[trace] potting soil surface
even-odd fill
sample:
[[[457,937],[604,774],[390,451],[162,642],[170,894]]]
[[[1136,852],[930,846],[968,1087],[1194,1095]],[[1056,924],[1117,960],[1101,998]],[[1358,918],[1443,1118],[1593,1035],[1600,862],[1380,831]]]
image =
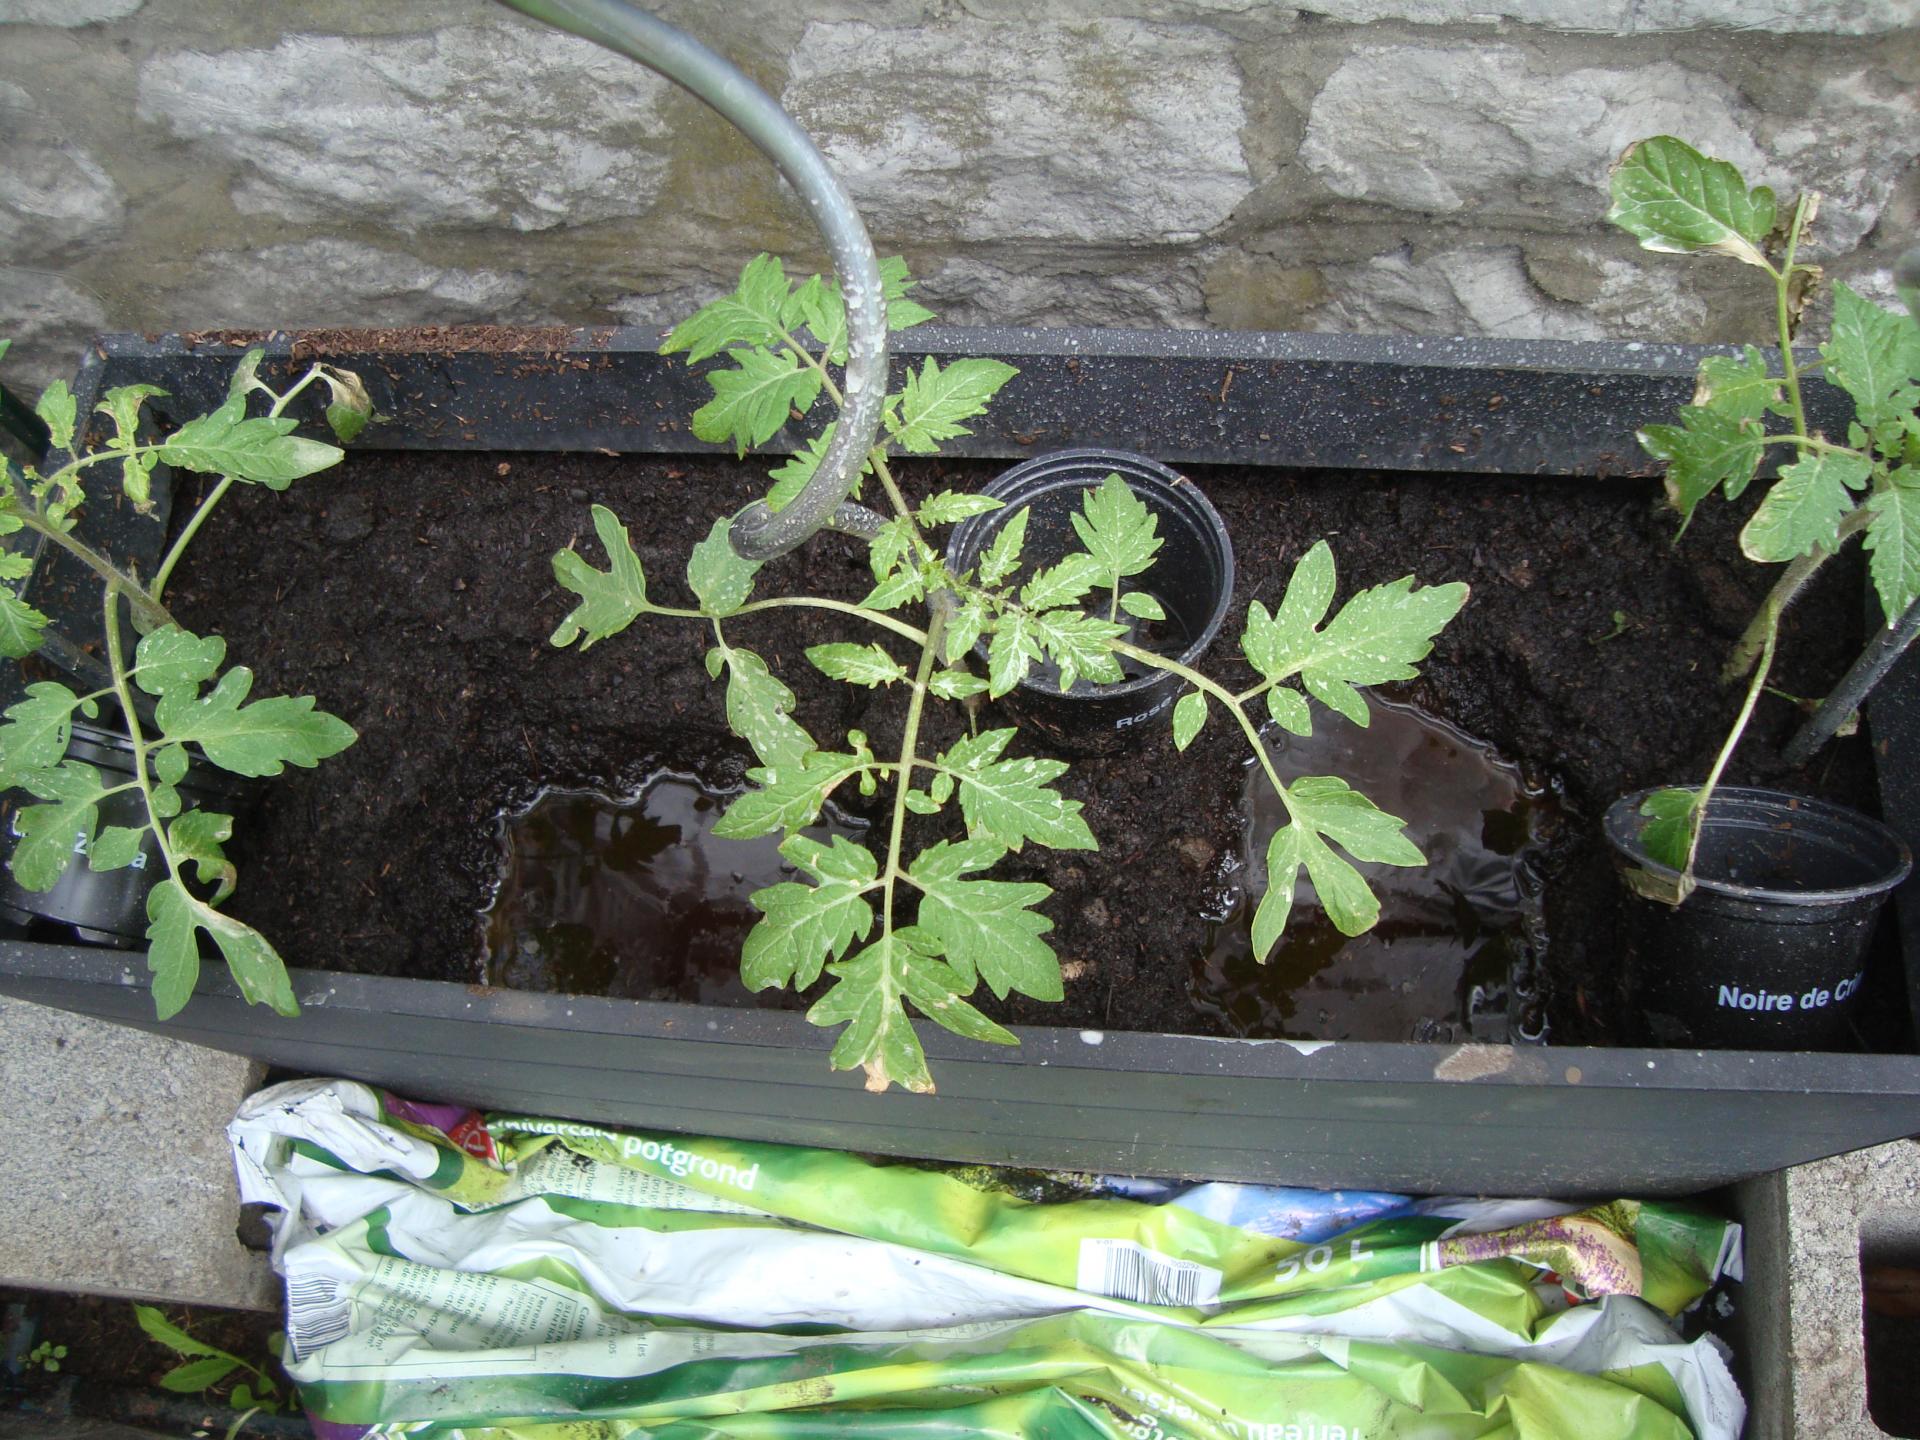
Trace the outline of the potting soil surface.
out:
[[[750,757],[725,728],[722,690],[704,670],[711,626],[655,616],[586,651],[547,642],[576,599],[554,582],[550,556],[569,544],[603,567],[588,504],[605,503],[625,520],[657,601],[690,606],[685,557],[715,521],[764,492],[766,464],[715,458],[365,451],[281,494],[238,486],[209,521],[168,597],[184,625],[229,636],[231,660],[256,670],[256,694],[310,694],[359,729],[359,742],[315,771],[289,771],[236,827],[243,874],[230,909],[268,933],[291,964],[469,982],[488,978],[486,911],[506,873],[505,822],[551,787],[634,797],[664,771],[723,795],[740,785]],[[1232,615],[1203,667],[1236,688],[1254,678],[1237,649],[1247,602],[1278,603],[1294,564],[1316,538],[1329,539],[1339,568],[1339,598],[1412,572],[1423,585],[1463,579],[1473,594],[1414,682],[1391,691],[1490,745],[1558,796],[1562,813],[1536,836],[1544,885],[1544,944],[1533,945],[1548,1034],[1559,1043],[1607,1043],[1621,1020],[1612,932],[1618,894],[1597,822],[1612,797],[1645,784],[1691,782],[1703,776],[1741,697],[1718,682],[1719,667],[1775,572],[1740,558],[1734,535],[1756,497],[1704,504],[1680,545],[1654,481],[1291,472],[1231,467],[1189,469],[1229,524],[1238,568]],[[1217,712],[1185,753],[1162,723],[1137,727],[1134,748],[1076,762],[1058,788],[1083,804],[1100,853],[1027,849],[1004,860],[994,878],[1042,881],[1067,984],[1064,1004],[973,997],[1008,1023],[1234,1034],[1189,988],[1241,838],[1245,741]],[[862,728],[882,759],[896,752],[906,707],[900,688],[869,691],[823,678],[803,657],[808,645],[874,638],[913,662],[887,635],[827,612],[787,609],[727,621],[728,643],[754,649],[800,697],[795,716],[825,745]],[[1774,683],[1789,695],[1823,695],[1861,644],[1861,569],[1857,552],[1830,564],[1787,618]],[[1766,697],[1727,778],[1778,784],[1875,809],[1865,741],[1836,741],[1802,773],[1785,772],[1776,752],[1802,716],[1790,699]],[[860,542],[828,534],[761,570],[755,595],[806,593],[854,601],[872,586]],[[908,495],[984,485],[1003,465],[931,460],[900,466]],[[929,754],[963,732],[959,706],[930,704],[922,743]],[[702,993],[685,975],[661,975],[622,992],[665,999]],[[890,793],[864,799],[847,786],[840,796],[853,825],[882,815]],[[1468,1038],[1459,1016],[1434,1015],[1419,1038]],[[910,846],[951,833],[943,816],[912,819]],[[809,995],[739,994],[748,1003],[807,1004]]]

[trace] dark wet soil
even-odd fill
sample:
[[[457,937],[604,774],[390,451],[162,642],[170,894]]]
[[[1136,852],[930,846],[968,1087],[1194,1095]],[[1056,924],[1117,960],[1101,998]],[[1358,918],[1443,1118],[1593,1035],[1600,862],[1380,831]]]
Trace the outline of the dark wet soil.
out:
[[[585,653],[546,642],[574,598],[554,584],[549,556],[571,542],[600,564],[587,507],[599,500],[626,519],[657,600],[686,605],[685,556],[715,520],[764,491],[764,467],[708,458],[364,452],[282,496],[241,486],[215,515],[168,597],[185,624],[231,636],[231,658],[255,667],[259,693],[308,693],[359,728],[360,742],[316,772],[291,773],[243,825],[242,884],[231,908],[269,933],[292,964],[473,982],[485,976],[485,909],[502,871],[501,816],[551,786],[637,792],[650,774],[667,768],[725,788],[746,764],[701,661],[712,635],[698,623],[653,618]],[[1466,580],[1474,594],[1404,698],[1421,705],[1563,790],[1565,818],[1544,853],[1547,1011],[1555,1041],[1606,1041],[1616,1033],[1615,882],[1597,837],[1599,814],[1618,792],[1702,776],[1739,698],[1718,686],[1717,669],[1771,574],[1740,559],[1733,536],[1750,503],[1705,505],[1678,550],[1652,482],[1288,472],[1226,467],[1192,471],[1231,527],[1238,565],[1237,615],[1251,599],[1276,603],[1294,563],[1316,537],[1332,542],[1341,595],[1412,572],[1424,583]],[[1158,726],[1130,752],[1077,762],[1061,788],[1084,805],[1100,854],[1024,851],[998,873],[1052,886],[1053,939],[1068,977],[1065,1004],[983,1002],[998,1016],[1031,1024],[1209,1031],[1187,992],[1205,905],[1239,836],[1243,744],[1218,718],[1184,754]],[[756,649],[801,697],[797,717],[823,740],[861,727],[884,757],[898,742],[905,699],[826,681],[801,656],[806,646],[847,637],[827,615],[782,611],[729,622],[728,641]],[[1789,617],[1775,683],[1795,695],[1823,694],[1859,646],[1861,582],[1857,554],[1832,565]],[[1875,809],[1864,740],[1840,741],[1802,774],[1784,773],[1775,753],[1798,717],[1790,702],[1767,699],[1728,778],[1779,783]],[[811,591],[854,600],[871,584],[853,541],[829,536],[762,571],[759,594]],[[984,484],[1000,465],[930,461],[904,468],[908,492]],[[1246,683],[1231,622],[1205,664],[1218,678]],[[946,705],[932,709],[931,743],[957,735],[961,718]]]

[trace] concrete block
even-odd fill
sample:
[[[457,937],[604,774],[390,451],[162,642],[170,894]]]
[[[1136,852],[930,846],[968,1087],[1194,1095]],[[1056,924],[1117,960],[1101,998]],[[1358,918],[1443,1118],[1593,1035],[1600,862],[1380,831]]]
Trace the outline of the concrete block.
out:
[[[1749,1374],[1754,1377],[1748,1433],[1752,1440],[1870,1440],[1888,1435],[1869,1416],[1861,1262],[1914,1264],[1920,1257],[1920,1141],[1904,1140],[1758,1178],[1739,1186],[1735,1205],[1746,1227],[1747,1264],[1744,1303]]]
[[[14,1000],[0,1000],[0,1284],[261,1310],[278,1308],[279,1294],[264,1256],[247,1250],[234,1238],[239,1206],[223,1127],[262,1075],[255,1062],[146,1033]]]

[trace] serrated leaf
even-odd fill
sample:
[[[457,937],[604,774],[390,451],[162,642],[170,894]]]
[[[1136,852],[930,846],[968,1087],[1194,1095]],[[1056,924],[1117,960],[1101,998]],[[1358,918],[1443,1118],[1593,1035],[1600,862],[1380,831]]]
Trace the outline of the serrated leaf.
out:
[[[935,319],[933,312],[906,296],[906,291],[916,283],[910,278],[904,257],[890,256],[879,260],[883,297],[886,302],[886,318],[889,331],[896,332]]]
[[[1328,776],[1308,776],[1294,781],[1288,788],[1288,808],[1298,821],[1307,822],[1315,831],[1339,844],[1358,860],[1404,867],[1424,866],[1426,857],[1403,833],[1406,822],[1378,808],[1368,797],[1352,789],[1343,778]]]
[[[1098,846],[1080,813],[1083,804],[1067,800],[1048,786],[1069,768],[1064,761],[1045,758],[999,759],[1016,732],[1008,727],[961,739],[935,762],[954,777],[970,837],[984,837],[1017,852],[1029,840],[1052,849],[1097,850]]]
[[[1371,929],[1380,916],[1379,901],[1358,871],[1314,836],[1308,835],[1301,841],[1301,856],[1321,907],[1342,935],[1354,936]]]
[[[722,655],[728,669],[726,711],[729,728],[750,744],[763,766],[783,768],[797,767],[816,746],[811,736],[791,715],[796,697],[755,652],[726,646]]]
[[[1034,636],[1058,670],[1059,693],[1066,694],[1081,676],[1097,684],[1114,684],[1124,680],[1124,672],[1109,643],[1125,635],[1124,626],[1070,609],[1057,609],[1029,617]]]
[[[1300,842],[1304,833],[1298,826],[1290,824],[1278,829],[1270,839],[1265,859],[1267,878],[1266,887],[1256,908],[1252,925],[1251,940],[1256,961],[1264,963],[1283,932],[1290,916],[1293,903],[1294,881],[1301,862]]]
[[[1740,533],[1741,551],[1752,560],[1773,563],[1791,560],[1818,547],[1830,551],[1837,548],[1839,524],[1854,505],[1848,490],[1865,487],[1871,475],[1871,464],[1864,457],[1821,453],[1807,456],[1783,468],[1760,505]]]
[[[1763,186],[1748,190],[1738,170],[1728,162],[1708,158],[1673,136],[1659,136],[1631,145],[1613,169],[1610,182],[1613,203],[1606,218],[1638,238],[1643,248],[1672,253],[1718,252],[1763,268],[1767,262],[1759,247],[1775,225],[1776,203],[1772,190]]]
[[[1011,515],[994,535],[981,560],[978,570],[978,581],[985,586],[997,586],[1015,572],[1019,564],[1030,513],[1029,508],[1023,507]]]
[[[1179,699],[1174,708],[1172,719],[1172,731],[1177,750],[1184,751],[1197,736],[1208,717],[1208,705],[1204,693],[1198,690],[1190,690]]]
[[[779,259],[762,252],[745,266],[735,291],[704,306],[674,328],[661,346],[661,354],[687,351],[687,363],[696,364],[732,346],[771,345],[779,338],[792,286]]]
[[[57,767],[66,754],[70,737],[72,714],[80,700],[66,685],[45,681],[28,684],[25,698],[5,710],[6,722],[0,729],[0,788],[9,788],[19,783],[18,777],[29,772]]]
[[[1854,402],[1859,422],[1870,432],[1912,414],[1920,399],[1920,324],[1912,316],[1885,311],[1862,297],[1844,283],[1836,283],[1831,340],[1820,348],[1826,363],[1826,379],[1846,390]]]
[[[985,692],[988,687],[985,680],[964,670],[954,669],[937,670],[929,679],[928,688],[931,693],[940,698],[952,700],[962,699]]]
[[[134,1307],[138,1325],[151,1339],[180,1355],[191,1357],[220,1355],[224,1353],[209,1345],[169,1322],[157,1308],[137,1303]]]
[[[168,625],[151,632],[138,643],[133,677],[140,688],[156,696],[175,690],[195,689],[219,673],[226,655],[226,642],[219,636],[198,637],[177,625]]]
[[[859,603],[864,608],[887,612],[905,604],[919,601],[925,597],[925,583],[917,567],[903,565],[878,582]]]
[[[805,413],[818,397],[822,383],[819,373],[789,353],[754,349],[735,349],[727,351],[736,368],[710,370],[706,376],[715,397],[695,412],[691,423],[696,438],[713,443],[732,442],[741,457],[748,448],[765,443],[786,424],[793,409]]]
[[[999,617],[989,641],[988,656],[989,697],[996,699],[1010,691],[1026,677],[1033,663],[1043,658],[1035,634],[1033,617],[1021,611],[1007,611]]]
[[[1041,1000],[1060,1000],[1064,993],[1058,957],[1040,937],[1052,929],[1052,920],[1032,909],[1053,893],[1043,884],[964,880],[966,874],[991,869],[1007,852],[993,841],[975,837],[958,843],[942,841],[922,852],[909,868],[909,878],[922,891],[916,925],[940,938],[943,956],[968,990],[980,978],[1002,1000],[1011,990]]]
[[[218,887],[210,902],[216,906],[231,893],[237,879],[237,869],[224,854],[224,844],[231,839],[233,823],[231,816],[203,809],[183,813],[167,827],[167,847],[178,864],[193,863],[198,881]]]
[[[751,596],[760,563],[743,557],[734,549],[729,538],[732,521],[727,517],[715,521],[706,538],[694,546],[689,558],[686,576],[704,614],[722,618],[737,611]]]
[[[31,555],[9,551],[0,551],[0,581],[17,581],[25,578],[32,572],[33,562]]]
[[[1732,420],[1760,419],[1782,398],[1782,380],[1771,373],[1767,360],[1758,348],[1749,344],[1741,357],[1710,356],[1702,361],[1697,377],[1693,405]]]
[[[1078,602],[1101,580],[1101,564],[1092,556],[1083,552],[1070,552],[1052,566],[1038,572],[1022,586],[1019,599],[1022,605],[1031,611],[1042,611]]]
[[[1867,502],[1872,516],[1863,544],[1870,554],[1869,569],[1887,626],[1895,625],[1920,595],[1920,473],[1907,466],[1891,472],[1884,488],[1876,490]],[[0,731],[0,753],[4,752],[5,731]]]
[[[908,671],[876,643],[862,644],[844,642],[809,647],[805,652],[807,659],[827,676],[870,689],[908,679]]]
[[[1667,464],[1665,487],[1669,504],[1683,516],[1682,534],[1699,502],[1724,485],[1729,499],[1737,499],[1755,475],[1764,448],[1761,427],[1754,421],[1691,405],[1680,408],[1682,425],[1649,425],[1636,434],[1639,444],[1650,456]]]
[[[776,482],[766,497],[770,509],[777,513],[793,502],[815,475],[829,448],[837,428],[837,421],[829,421],[819,435],[810,440],[782,464],[769,472],[769,477]],[[862,465],[849,494],[857,499],[862,493],[863,476],[872,473],[872,462],[870,457]]]
[[[1258,601],[1250,605],[1241,648],[1264,678],[1276,683],[1297,674],[1312,696],[1363,725],[1367,723],[1366,706],[1352,686],[1416,678],[1415,663],[1430,654],[1434,638],[1466,601],[1469,587],[1459,583],[1417,588],[1411,575],[1357,593],[1320,629],[1314,628],[1329,606],[1337,582],[1331,549],[1321,540],[1298,562],[1279,610],[1271,617]]]
[[[844,300],[837,284],[814,274],[794,291],[785,311],[786,328],[792,330],[804,325],[820,347],[823,358],[829,363],[845,366],[848,356],[848,324]]]
[[[297,1016],[299,1011],[283,961],[264,937],[247,925],[194,898],[176,880],[161,879],[148,896],[149,967],[154,971],[153,985],[159,1019],[178,1013],[190,997],[199,969],[197,934],[203,930],[212,937],[241,993],[249,1003],[265,1004],[283,1016]]]
[[[36,406],[36,414],[49,427],[52,445],[58,449],[70,451],[74,448],[77,402],[65,380],[54,380],[43,392]]]
[[[87,853],[89,869],[96,872],[108,872],[132,865],[141,852],[143,839],[148,832],[144,827],[108,826],[98,831]]]
[[[888,415],[886,424],[893,441],[905,452],[930,454],[937,452],[942,442],[971,433],[960,422],[983,413],[994,394],[1018,372],[1002,361],[979,357],[955,359],[943,368],[929,355],[918,372],[909,369],[897,414]]]
[[[286,416],[232,419],[226,408],[190,420],[159,445],[157,459],[176,467],[199,472],[228,475],[278,491],[286,489],[292,481],[336,465],[345,455],[337,446],[291,434],[297,422]]]
[[[1150,621],[1165,621],[1166,613],[1159,600],[1147,592],[1135,590],[1126,592],[1119,597],[1118,608],[1131,616]]]
[[[877,580],[883,580],[893,573],[907,560],[915,554],[915,533],[911,521],[904,517],[897,517],[883,523],[878,532],[868,541],[868,562],[870,571]]]
[[[991,617],[986,601],[973,592],[967,592],[967,597],[949,618],[944,640],[943,659],[949,664],[959,664],[976,643]]]
[[[799,762],[764,766],[748,772],[755,786],[738,797],[714,826],[713,833],[725,839],[747,839],[783,832],[790,834],[814,823],[831,792],[866,766],[858,756],[815,750]]]
[[[972,516],[991,512],[1003,507],[1004,502],[986,495],[948,490],[940,492],[924,501],[915,512],[921,525],[932,526],[956,523]]]
[[[56,768],[37,771],[16,778],[18,782],[46,803],[21,807],[16,814],[14,826],[17,841],[9,867],[15,880],[26,890],[41,894],[54,888],[75,853],[86,853],[93,841],[97,825],[97,805],[104,787],[96,768],[69,758]]]
[[[1684,872],[1691,847],[1699,792],[1687,789],[1671,788],[1655,792],[1643,802],[1639,814],[1651,818],[1640,834],[1640,842],[1650,859],[1672,870]]]
[[[1087,491],[1080,510],[1070,516],[1075,531],[1110,583],[1150,568],[1161,546],[1156,515],[1117,474],[1108,474],[1099,487]]]
[[[248,667],[236,667],[226,672],[205,696],[197,696],[197,684],[168,690],[156,704],[155,719],[169,743],[195,743],[212,763],[235,774],[252,777],[279,775],[287,764],[309,769],[352,744],[358,736],[344,720],[316,708],[313,696],[272,697],[243,705],[254,679]]]
[[[864,939],[872,928],[873,910],[863,893],[878,873],[872,853],[838,835],[827,846],[802,835],[792,835],[781,845],[782,854],[815,880],[813,886],[787,881],[755,892],[749,900],[765,916],[749,934],[742,951],[742,980],[752,991],[790,985],[802,991],[816,981],[826,961],[843,956],[854,939]]]
[[[49,622],[45,615],[26,603],[10,590],[0,586],[0,657],[20,659],[34,652],[42,642],[44,628]]]
[[[1308,736],[1312,734],[1311,710],[1306,700],[1300,693],[1284,685],[1277,685],[1267,692],[1268,711],[1272,719],[1284,729],[1295,735]]]
[[[592,507],[593,525],[611,563],[608,571],[597,570],[571,548],[556,552],[551,563],[558,584],[581,597],[581,601],[551,634],[550,644],[563,647],[583,636],[582,649],[625,629],[634,619],[651,608],[647,600],[643,568],[624,526],[610,509],[597,504]]]

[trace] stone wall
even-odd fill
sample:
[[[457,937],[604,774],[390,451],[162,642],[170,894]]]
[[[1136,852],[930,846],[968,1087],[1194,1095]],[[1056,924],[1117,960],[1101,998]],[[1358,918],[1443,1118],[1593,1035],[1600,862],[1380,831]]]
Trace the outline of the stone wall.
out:
[[[1767,338],[1764,281],[1736,265],[1644,254],[1602,222],[1607,163],[1633,138],[1673,132],[1787,192],[1809,185],[1826,195],[1811,253],[1835,275],[1887,298],[1890,258],[1920,233],[1920,0],[1108,0],[742,0],[724,5],[667,0],[657,10],[738,61],[806,125],[840,168],[883,252],[905,253],[932,307],[949,320],[1707,340]],[[663,322],[710,295],[761,248],[818,263],[806,216],[754,149],[696,101],[635,65],[476,0],[312,0],[296,8],[230,0],[0,0],[0,334],[19,341],[4,374],[24,389],[67,371],[94,330],[496,321]]]

